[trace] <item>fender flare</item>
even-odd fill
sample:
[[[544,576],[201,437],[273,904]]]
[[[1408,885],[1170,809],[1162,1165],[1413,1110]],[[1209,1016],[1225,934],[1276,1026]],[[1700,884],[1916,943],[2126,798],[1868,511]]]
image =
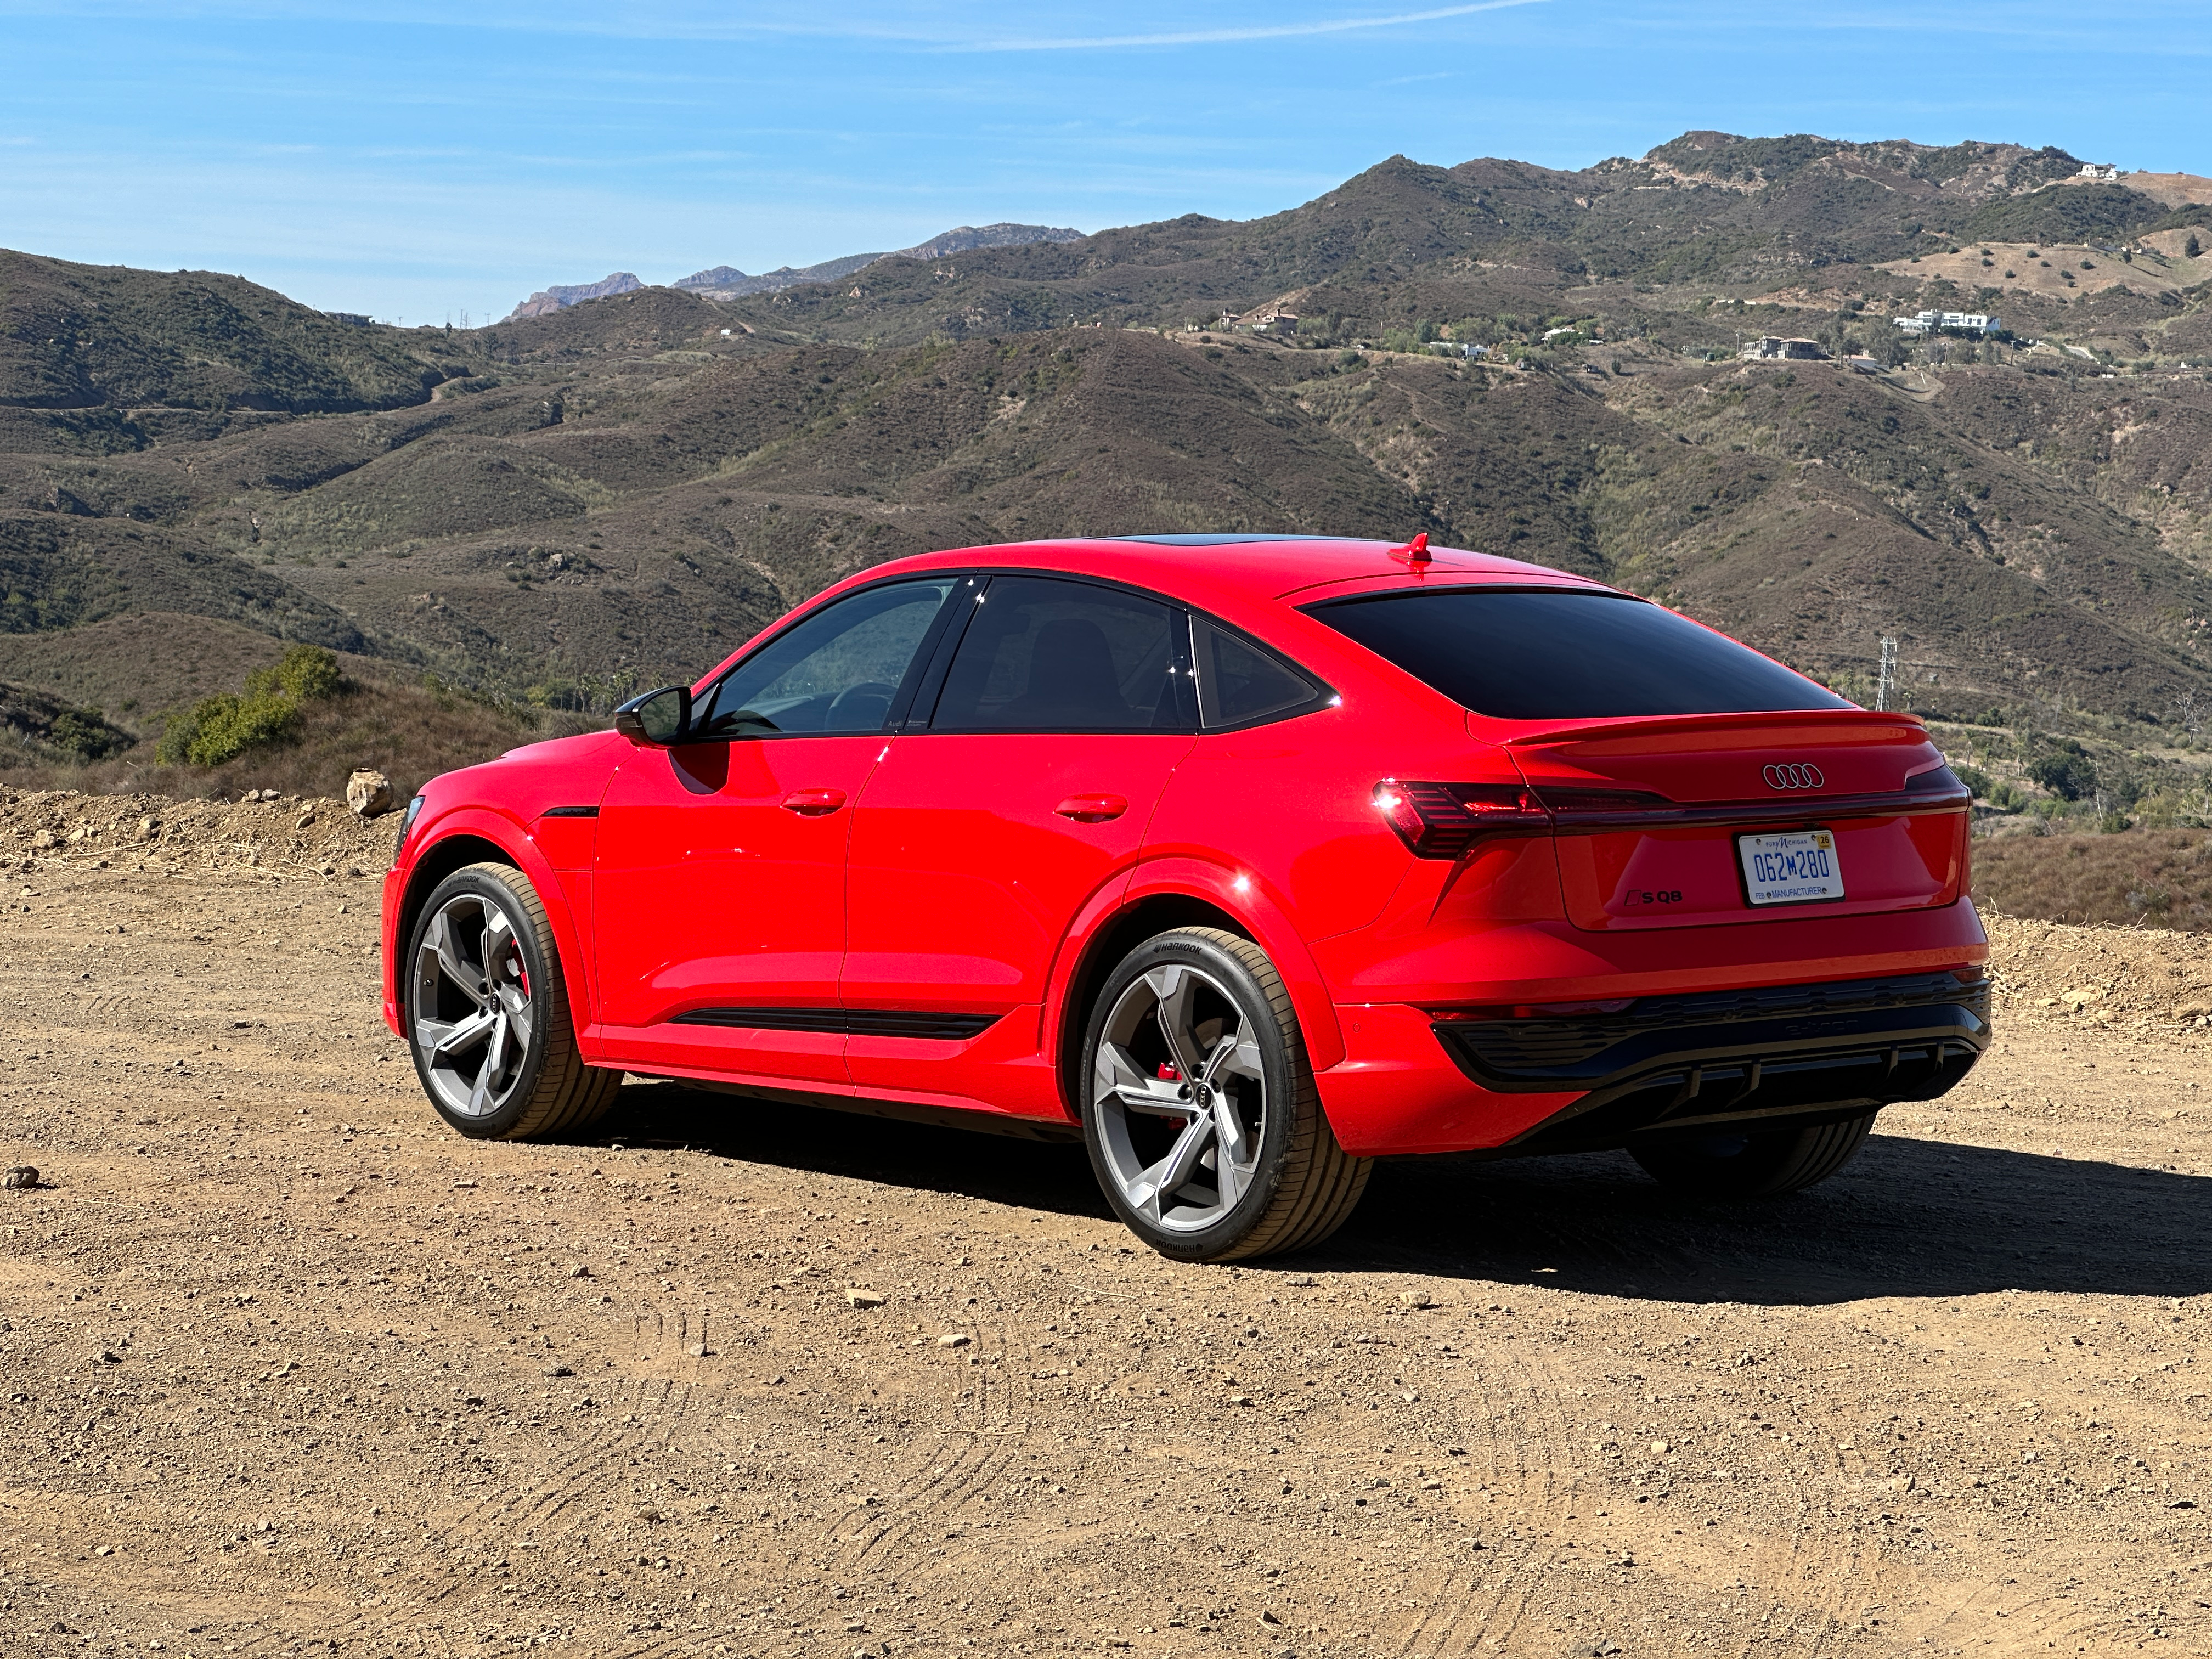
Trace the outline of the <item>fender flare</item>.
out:
[[[428,890],[416,895],[417,872],[427,855],[445,842],[463,835],[497,846],[531,881],[546,912],[566,985],[571,1020],[580,1036],[592,1025],[597,1000],[582,933],[570,911],[568,896],[554,868],[527,830],[511,817],[486,807],[462,805],[438,817],[410,853],[407,887],[401,902],[411,922],[414,906],[428,897]],[[400,969],[396,957],[407,948],[404,936],[395,940],[394,987],[397,990]]]
[[[1125,880],[1093,895],[1066,935],[1047,987],[1043,1027],[1046,1060],[1056,1077],[1064,1076],[1067,1056],[1064,1050],[1067,999],[1097,939],[1120,918],[1151,899],[1194,899],[1227,915],[1261,948],[1281,976],[1292,1001],[1313,1069],[1319,1073],[1342,1061],[1346,1050],[1334,1005],[1314,959],[1277,896],[1257,877],[1199,859],[1178,856],[1140,863]]]

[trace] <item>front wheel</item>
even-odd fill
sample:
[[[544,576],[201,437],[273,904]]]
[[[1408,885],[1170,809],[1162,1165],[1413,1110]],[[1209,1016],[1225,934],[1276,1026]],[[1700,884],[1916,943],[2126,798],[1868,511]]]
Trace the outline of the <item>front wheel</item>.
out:
[[[1723,1200],[1775,1196],[1806,1188],[1838,1172],[1861,1149],[1875,1123],[1875,1112],[1840,1121],[1803,1129],[1771,1131],[1761,1133],[1732,1133],[1655,1140],[1629,1148],[1637,1163],[1662,1184],[1698,1199]]]
[[[526,875],[510,866],[482,862],[453,872],[430,894],[415,928],[402,981],[413,1060],[430,1102],[447,1124],[471,1138],[517,1139],[581,1128],[613,1104],[621,1073],[587,1066],[580,1057],[561,963],[544,905]]]
[[[1267,958],[1254,943],[1222,930],[1192,927],[1158,935],[1133,951],[1106,981],[1093,1012],[1084,1052],[1085,1143],[1102,1190],[1128,1227],[1160,1254],[1188,1261],[1243,1260],[1300,1249],[1327,1238],[1348,1219],[1364,1191],[1372,1164],[1344,1152],[1323,1115],[1287,991]]]

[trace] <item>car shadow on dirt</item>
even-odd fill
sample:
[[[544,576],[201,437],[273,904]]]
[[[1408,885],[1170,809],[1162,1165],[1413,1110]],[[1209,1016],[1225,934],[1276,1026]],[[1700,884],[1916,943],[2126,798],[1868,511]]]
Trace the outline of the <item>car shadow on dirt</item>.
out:
[[[678,1147],[807,1174],[844,1177],[1071,1215],[1111,1218],[1080,1145],[1037,1141],[791,1104],[774,1103],[672,1085],[632,1085],[623,1090],[620,1105],[595,1127],[590,1138],[595,1143]]]
[[[1944,1297],[2011,1290],[2179,1297],[2212,1292],[2212,1177],[1876,1133],[1846,1171],[1815,1189],[1781,1199],[1732,1205],[1687,1202],[1662,1189],[1620,1152],[1492,1162],[1451,1158],[1389,1160],[1377,1166],[1363,1206],[1346,1229],[1319,1249],[1255,1265],[1286,1271],[1438,1274],[1491,1285],[1540,1285],[1643,1300],[1807,1305],[1879,1297]],[[592,1140],[682,1148],[807,1175],[840,1176],[1072,1216],[1111,1219],[1081,1149],[661,1086],[631,1090]]]
[[[1536,1284],[1638,1299],[1804,1306],[1871,1297],[1963,1296],[2008,1290],[2178,1297],[2212,1291],[2212,1177],[1876,1133],[1844,1173],[1803,1194],[1738,1204],[1692,1203],[1666,1192],[1621,1153],[1501,1162],[1401,1161],[1380,1167],[1360,1212],[1341,1234],[1304,1260],[1309,1269],[1401,1269],[1504,1284]]]

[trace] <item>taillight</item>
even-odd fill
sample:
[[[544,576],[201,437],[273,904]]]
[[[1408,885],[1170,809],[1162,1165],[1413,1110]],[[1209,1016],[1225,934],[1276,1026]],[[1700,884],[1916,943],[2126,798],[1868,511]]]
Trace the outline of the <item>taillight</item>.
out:
[[[1377,810],[1411,852],[1422,859],[1457,859],[1476,838],[1488,833],[1534,833],[1549,828],[1550,817],[1532,793],[1522,786],[1407,781],[1390,778],[1375,785],[1372,799]]]

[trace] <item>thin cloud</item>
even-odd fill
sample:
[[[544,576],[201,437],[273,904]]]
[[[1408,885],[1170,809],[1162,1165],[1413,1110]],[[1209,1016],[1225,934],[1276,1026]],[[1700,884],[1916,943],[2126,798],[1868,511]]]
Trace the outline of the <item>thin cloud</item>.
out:
[[[1547,3],[1548,0],[1480,0],[1476,3],[1390,15],[1323,20],[1299,23],[1117,36],[988,40],[942,47],[942,51],[986,52],[1064,51],[1246,42],[1334,33],[1425,22],[1528,4]]]

